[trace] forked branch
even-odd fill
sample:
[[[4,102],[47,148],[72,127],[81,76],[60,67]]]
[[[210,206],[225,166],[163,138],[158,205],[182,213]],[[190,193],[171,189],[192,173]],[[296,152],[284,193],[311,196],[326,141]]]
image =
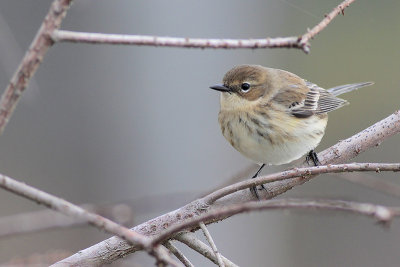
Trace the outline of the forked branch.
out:
[[[310,30],[300,36],[270,38],[248,39],[209,39],[195,38],[173,37],[165,37],[141,35],[132,35],[110,34],[96,33],[80,32],[60,30],[54,31],[51,38],[56,42],[68,42],[81,43],[102,44],[125,45],[157,46],[191,48],[215,48],[230,49],[249,48],[253,49],[260,48],[296,48],[301,49],[308,54],[310,50],[310,40],[323,30],[338,14],[343,13],[345,8],[356,0],[346,0],[336,7],[321,21]]]

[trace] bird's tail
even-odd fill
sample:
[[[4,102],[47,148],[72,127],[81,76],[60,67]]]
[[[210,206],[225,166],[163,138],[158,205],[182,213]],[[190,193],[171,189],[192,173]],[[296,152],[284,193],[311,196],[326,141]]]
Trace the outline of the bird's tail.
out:
[[[356,89],[374,84],[373,82],[361,82],[363,83],[359,83],[349,84],[343,85],[331,88],[327,90],[329,92],[335,96],[341,95],[341,94],[349,92]]]

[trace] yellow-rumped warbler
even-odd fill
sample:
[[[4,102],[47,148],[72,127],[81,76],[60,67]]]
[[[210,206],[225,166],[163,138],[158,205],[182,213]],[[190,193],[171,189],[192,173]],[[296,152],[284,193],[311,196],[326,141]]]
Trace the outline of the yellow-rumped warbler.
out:
[[[341,99],[336,96],[374,83],[368,82],[343,85],[326,90],[287,71],[255,65],[239,65],[230,70],[225,74],[222,85],[215,85],[210,88],[221,92],[220,103],[219,121],[223,135],[235,149],[248,158],[263,165],[253,177],[254,179],[265,165],[278,165],[288,163],[299,158],[308,152],[310,157],[317,166],[318,159],[313,149],[320,143],[324,134],[328,118],[327,113],[349,103],[345,100]],[[257,194],[253,187],[253,192]]]

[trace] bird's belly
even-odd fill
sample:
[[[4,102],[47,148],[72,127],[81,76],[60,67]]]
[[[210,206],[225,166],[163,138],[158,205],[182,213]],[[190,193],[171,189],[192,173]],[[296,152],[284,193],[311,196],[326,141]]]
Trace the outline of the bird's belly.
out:
[[[264,163],[272,165],[278,165],[288,163],[297,159],[298,159],[309,151],[315,148],[319,143],[322,137],[318,139],[314,139],[302,138],[298,140],[291,141],[287,141],[283,143],[277,144],[272,144],[268,141],[263,140],[259,140],[255,138],[251,139],[245,139],[245,141],[241,143],[241,145],[235,148],[245,156],[249,158],[258,163]]]
[[[230,142],[232,146],[242,154],[247,157],[258,163],[264,163],[274,165],[285,164],[297,159],[316,147],[322,139],[327,122],[327,118],[322,119],[316,116],[303,119],[295,119],[295,122],[288,114],[287,118],[280,120],[272,120],[272,123],[259,117],[252,117],[248,118],[233,116],[224,120],[220,118],[220,122],[224,137]]]

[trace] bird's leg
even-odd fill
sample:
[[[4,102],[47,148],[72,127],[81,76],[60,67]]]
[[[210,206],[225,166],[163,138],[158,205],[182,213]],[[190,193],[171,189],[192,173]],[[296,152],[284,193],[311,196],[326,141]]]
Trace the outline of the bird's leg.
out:
[[[257,191],[257,187],[255,186],[254,186],[250,188],[251,193],[256,196],[257,199],[260,200],[260,197]],[[266,164],[262,164],[260,168],[258,170],[252,177],[252,179],[257,177],[265,165]],[[262,189],[266,190],[266,189],[263,184],[261,185]]]
[[[252,178],[256,178],[264,167],[265,165],[266,164],[262,164],[260,168],[258,170],[252,177]]]
[[[321,165],[321,163],[318,158],[317,153],[313,150],[312,150],[307,154],[306,158],[307,164],[310,165],[310,160],[312,160],[312,162],[313,162],[315,166],[317,166]]]

